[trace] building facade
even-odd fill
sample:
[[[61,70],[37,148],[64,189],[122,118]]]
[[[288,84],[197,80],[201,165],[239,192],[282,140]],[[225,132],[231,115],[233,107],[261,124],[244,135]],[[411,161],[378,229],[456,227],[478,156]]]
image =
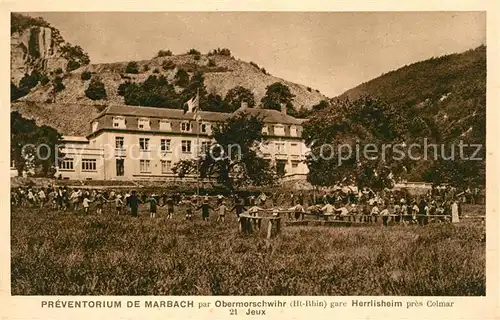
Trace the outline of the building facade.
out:
[[[59,165],[57,175],[63,179],[82,180],[170,180],[178,178],[172,171],[172,167],[181,160],[195,159],[210,145],[212,128],[218,122],[223,122],[230,117],[242,112],[260,116],[263,120],[263,134],[266,138],[264,143],[259,146],[259,152],[265,158],[270,159],[284,179],[304,179],[308,171],[305,161],[305,156],[308,151],[301,137],[303,119],[298,119],[286,114],[285,107],[281,111],[242,107],[232,113],[224,113],[199,111],[195,120],[193,113],[185,113],[181,109],[176,109],[114,105],[102,111],[90,124],[90,133],[85,137],[64,137],[62,153],[64,157],[58,161]],[[197,179],[195,175],[185,177],[185,179]]]

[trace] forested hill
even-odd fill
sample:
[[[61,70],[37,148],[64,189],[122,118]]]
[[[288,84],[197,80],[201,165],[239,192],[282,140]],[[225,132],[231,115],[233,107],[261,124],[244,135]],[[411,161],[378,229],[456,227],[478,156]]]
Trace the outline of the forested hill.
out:
[[[427,181],[437,183],[451,183],[458,186],[483,185],[485,177],[486,107],[486,46],[481,46],[462,53],[433,58],[403,67],[362,84],[332,99],[330,105],[324,105],[319,109],[313,109],[313,113],[304,130],[305,141],[324,140],[328,143],[332,138],[337,143],[343,139],[347,141],[367,139],[372,143],[414,142],[427,140],[448,150],[457,148],[460,143],[482,145],[480,152],[481,161],[469,161],[455,157],[450,161],[442,156],[428,158],[423,161],[394,162],[391,171],[400,170],[398,176],[413,181]],[[334,172],[331,177],[325,177],[324,173],[333,164],[319,162],[310,164],[310,177],[325,185],[342,176],[342,172]],[[372,166],[372,173],[380,170],[379,165],[387,169],[387,165],[382,163],[367,163],[366,168]],[[373,181],[373,175],[368,177],[366,181]]]
[[[333,103],[340,99],[354,100],[362,96],[367,95],[380,99],[389,104],[398,106],[403,114],[416,112],[434,118],[440,127],[454,127],[455,134],[461,135],[469,130],[485,126],[486,100],[486,46],[480,46],[475,49],[460,53],[430,59],[412,64],[393,71],[389,72],[347,91],[341,95],[332,99]]]

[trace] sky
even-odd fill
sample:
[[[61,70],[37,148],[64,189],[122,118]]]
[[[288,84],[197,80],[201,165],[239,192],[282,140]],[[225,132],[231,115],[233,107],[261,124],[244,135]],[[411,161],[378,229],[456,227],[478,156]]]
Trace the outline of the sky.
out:
[[[447,54],[462,52],[486,43],[486,14],[480,12],[252,12],[57,12],[26,13],[42,17],[59,30],[66,41],[82,47],[89,55],[92,63],[101,63],[150,59],[161,49],[170,49],[174,54],[187,52],[192,47],[204,53],[215,48],[229,48],[237,59],[255,62],[275,76],[320,90],[323,94],[332,97],[387,72],[418,61]]]

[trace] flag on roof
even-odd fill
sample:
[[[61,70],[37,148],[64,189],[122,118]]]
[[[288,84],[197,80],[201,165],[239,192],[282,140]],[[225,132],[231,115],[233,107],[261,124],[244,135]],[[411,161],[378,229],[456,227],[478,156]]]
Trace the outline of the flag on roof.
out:
[[[184,113],[190,112],[191,113],[195,113],[198,111],[199,107],[199,91],[198,89],[196,96],[190,99],[185,103],[183,107]]]

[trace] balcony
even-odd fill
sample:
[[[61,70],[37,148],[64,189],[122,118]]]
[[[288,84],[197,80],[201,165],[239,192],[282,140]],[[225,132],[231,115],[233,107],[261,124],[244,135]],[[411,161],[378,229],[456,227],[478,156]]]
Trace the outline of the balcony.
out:
[[[122,147],[123,148],[115,148],[115,149],[114,153],[115,157],[125,157],[126,155],[126,149]]]

